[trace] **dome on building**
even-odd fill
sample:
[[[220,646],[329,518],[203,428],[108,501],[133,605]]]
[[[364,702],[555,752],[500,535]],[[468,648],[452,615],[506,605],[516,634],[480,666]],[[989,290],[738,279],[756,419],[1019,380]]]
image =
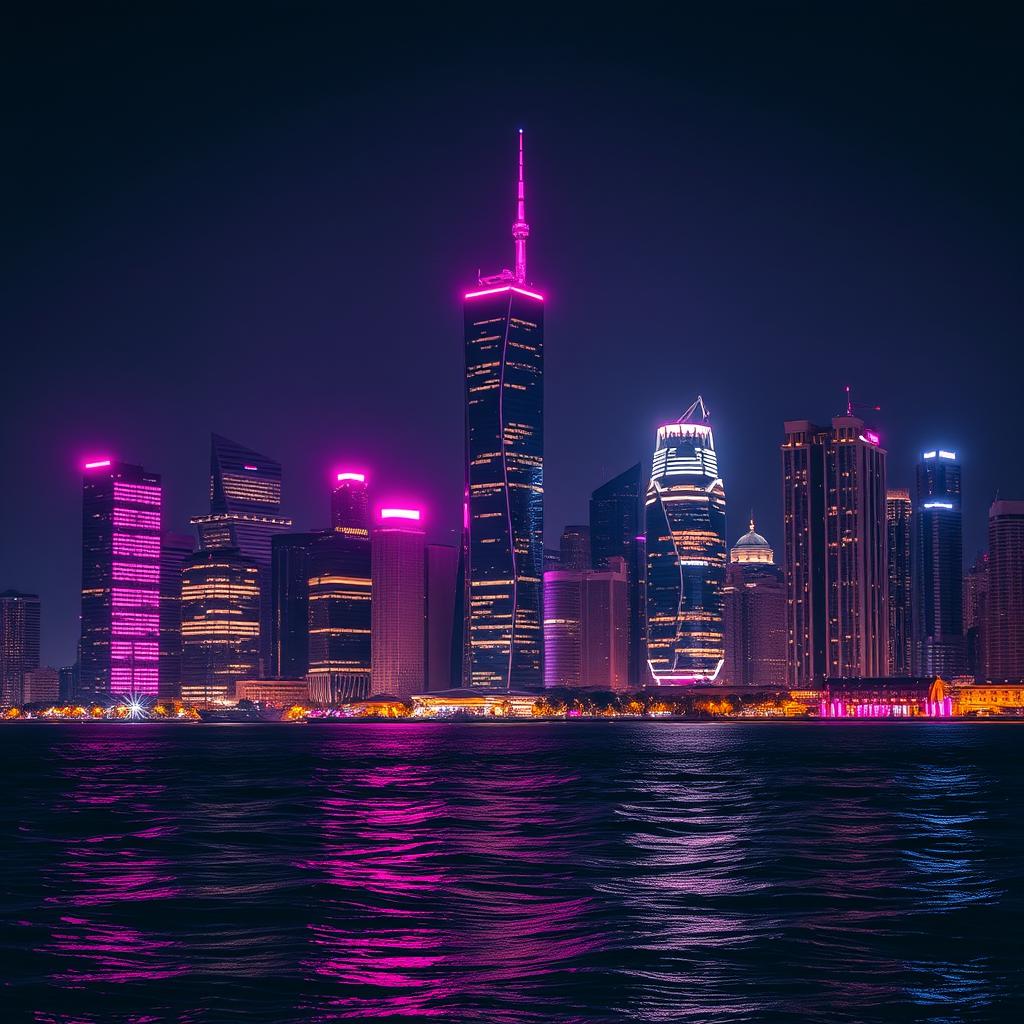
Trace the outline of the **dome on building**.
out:
[[[739,538],[730,553],[730,561],[734,562],[751,563],[774,564],[773,551],[765,538],[756,532],[753,518],[751,518],[749,532]]]

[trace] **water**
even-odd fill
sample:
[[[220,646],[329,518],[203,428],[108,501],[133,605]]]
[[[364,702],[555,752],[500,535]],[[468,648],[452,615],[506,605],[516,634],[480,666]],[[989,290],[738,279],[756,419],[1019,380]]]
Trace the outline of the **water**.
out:
[[[1020,811],[1023,727],[991,723],[350,725],[346,726],[114,725],[0,726],[4,800],[0,1017],[45,1022],[415,1021],[506,1022],[971,1021],[1021,1019],[1024,828]]]

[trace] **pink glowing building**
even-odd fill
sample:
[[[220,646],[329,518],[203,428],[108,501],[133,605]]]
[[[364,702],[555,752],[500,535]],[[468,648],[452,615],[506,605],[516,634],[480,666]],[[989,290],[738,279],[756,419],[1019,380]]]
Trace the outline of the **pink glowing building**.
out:
[[[157,697],[159,686],[161,549],[161,516],[162,494],[160,477],[137,466],[96,457],[85,462],[83,482],[83,523],[80,670],[80,693],[85,700],[103,698],[110,694],[134,694]]]

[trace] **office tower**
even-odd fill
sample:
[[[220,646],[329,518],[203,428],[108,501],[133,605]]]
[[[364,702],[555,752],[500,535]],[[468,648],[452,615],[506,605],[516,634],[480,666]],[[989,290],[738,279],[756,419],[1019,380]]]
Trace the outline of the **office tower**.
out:
[[[651,477],[645,500],[647,568],[647,656],[653,685],[674,685],[715,681],[724,661],[724,594],[726,553],[725,492],[719,472],[710,417],[700,395],[678,421],[658,428]]]
[[[561,552],[559,549],[545,548],[543,556],[543,564],[545,572],[561,568]]]
[[[275,678],[296,679],[305,677],[309,668],[309,585],[313,545],[324,536],[324,532],[276,534],[272,540],[271,593],[271,656],[269,668],[270,675]]]
[[[80,665],[80,695],[83,700],[101,700],[114,693],[157,697],[159,682],[161,523],[162,492],[160,477],[139,467],[104,458],[85,462],[83,482],[83,524]]]
[[[42,704],[53,705],[58,703],[60,699],[60,682],[58,670],[50,667],[39,667],[26,671],[23,677],[21,703],[26,705],[33,704]]]
[[[62,703],[69,703],[78,699],[78,664],[71,666],[66,666],[59,669],[59,696]]]
[[[984,630],[985,670],[989,679],[996,682],[1024,680],[1024,500],[997,500],[990,506],[988,530],[988,586]]]
[[[525,221],[522,146],[520,134],[517,218],[514,225],[515,269],[479,279],[477,287],[465,293],[466,506],[463,541],[465,569],[464,677],[467,685],[503,689],[540,689],[542,685],[541,610],[543,561],[543,296],[526,283],[526,244],[529,228]]]
[[[915,540],[913,613],[915,649],[915,674],[921,676],[940,676],[947,680],[964,673],[966,666],[963,633],[963,576],[961,486],[961,468],[954,451],[934,449],[923,453],[916,469],[916,503],[914,527]]]
[[[419,509],[383,508],[372,535],[372,668],[374,692],[407,699],[424,691],[425,655],[425,538]]]
[[[910,677],[913,673],[912,567],[912,504],[908,490],[887,490],[886,511],[888,540],[889,674],[895,677]]]
[[[724,617],[725,625],[725,661],[719,679],[723,684],[742,686],[784,687],[786,683],[786,629],[785,588],[783,572],[775,563],[773,550],[764,537],[757,533],[752,518],[748,533],[744,534],[730,551],[726,574]]]
[[[643,686],[647,674],[646,655],[646,556],[642,508],[645,486],[643,466],[639,463],[594,490],[590,500],[590,532],[592,564],[596,570],[607,570],[611,558],[620,557],[625,561],[627,575],[628,655],[628,678],[630,687]]]
[[[344,471],[337,473],[331,500],[331,511],[332,529],[344,533],[353,533],[358,536],[368,537],[370,522],[368,503],[368,489],[366,476],[363,472]]]
[[[984,650],[984,625],[987,613],[988,579],[988,553],[979,553],[967,573],[964,582],[964,619],[966,671],[978,681],[984,681],[987,677]]]
[[[23,684],[25,673],[38,668],[40,653],[40,601],[37,595],[8,590],[0,594],[0,706],[8,707],[19,705],[23,699]]]
[[[332,531],[317,538],[310,548],[308,595],[308,674],[310,699],[316,703],[329,706],[367,697],[371,691],[371,639],[372,605],[371,542],[369,537]]]
[[[199,704],[228,701],[233,697],[237,680],[254,677],[259,660],[260,610],[260,581],[258,564],[234,547],[198,551],[185,562],[182,573],[181,607],[182,631],[182,666],[181,697],[186,703]]]
[[[164,530],[161,536],[160,590],[160,635],[158,688],[159,698],[172,700],[180,696],[181,676],[181,597],[182,575],[184,565],[194,552],[194,540],[191,536]]]
[[[429,693],[451,688],[451,667],[458,564],[458,550],[450,545],[430,544],[426,546],[425,567],[426,630],[425,671],[425,688]]]
[[[269,669],[271,658],[271,537],[292,528],[292,520],[280,515],[282,480],[281,464],[269,458],[215,433],[211,437],[210,515],[193,517],[190,521],[198,530],[202,550],[234,548],[243,556],[254,561],[258,568],[261,597],[261,613],[259,646],[260,670]]]
[[[875,678],[888,676],[888,599],[886,496],[886,453],[880,446],[879,436],[858,418],[850,414],[833,418],[831,427],[817,426],[806,420],[787,421],[782,446],[789,685],[802,689],[814,686],[826,678]]]
[[[564,569],[585,571],[592,568],[591,540],[589,525],[569,525],[564,528],[560,540],[560,568]]]
[[[544,590],[545,688],[568,687],[620,691],[628,689],[628,585],[625,561],[619,556],[612,556],[607,570],[555,570],[544,574]]]

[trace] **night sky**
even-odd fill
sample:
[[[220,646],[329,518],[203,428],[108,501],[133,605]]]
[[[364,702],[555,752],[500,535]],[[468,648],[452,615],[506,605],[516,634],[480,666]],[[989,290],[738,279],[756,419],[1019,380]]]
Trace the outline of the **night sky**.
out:
[[[187,517],[208,511],[209,432],[217,431],[283,461],[286,510],[300,528],[326,526],[331,470],[343,465],[368,469],[376,498],[423,501],[433,539],[455,543],[463,473],[461,290],[511,262],[515,130],[526,130],[529,277],[546,291],[546,519],[549,545],[567,522],[585,521],[590,490],[651,451],[658,422],[676,418],[700,392],[712,410],[734,541],[754,506],[760,530],[781,550],[780,443],[784,418],[826,419],[841,410],[843,384],[882,412],[871,415],[889,452],[890,487],[911,485],[913,460],[922,447],[952,447],[963,454],[967,558],[981,546],[992,496],[1024,497],[1024,459],[1020,458],[1022,163],[1021,19],[995,7],[953,20],[924,5],[899,13],[833,6],[729,5],[718,13],[624,10],[605,22],[588,13],[399,14],[374,24],[337,5],[170,6],[159,16],[114,6],[5,25],[3,208],[0,586],[39,592],[43,601],[43,663],[70,664],[77,636],[82,457],[110,454],[164,475],[166,526],[187,529]]]

